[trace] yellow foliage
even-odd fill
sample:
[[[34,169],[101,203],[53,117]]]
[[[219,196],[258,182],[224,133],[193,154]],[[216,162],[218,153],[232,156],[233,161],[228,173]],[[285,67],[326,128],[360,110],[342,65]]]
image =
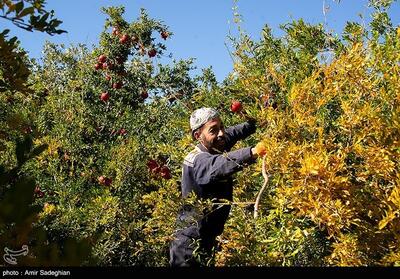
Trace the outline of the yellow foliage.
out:
[[[386,261],[396,261],[398,253],[394,248],[383,248],[374,242],[375,231],[382,236],[386,235],[400,240],[399,227],[400,203],[400,158],[399,154],[400,106],[399,63],[381,63],[380,58],[381,52],[376,49],[374,55],[361,43],[355,43],[330,63],[320,67],[301,81],[288,86],[287,81],[280,71],[281,66],[265,61],[266,77],[258,71],[252,71],[253,61],[244,60],[236,65],[235,70],[241,75],[239,83],[246,91],[261,87],[264,92],[269,92],[269,86],[278,84],[281,90],[286,92],[287,106],[283,109],[261,109],[257,116],[260,123],[268,123],[268,127],[257,136],[265,140],[267,153],[265,160],[266,169],[276,187],[268,199],[278,215],[282,216],[287,211],[293,212],[299,218],[306,218],[327,233],[327,237],[332,243],[333,251],[327,258],[328,264],[340,266],[358,266],[368,264],[367,255],[373,248],[377,254],[387,253]],[[239,245],[232,248],[227,242],[224,252],[235,250],[241,254],[245,248]],[[400,54],[398,49],[392,48],[393,60],[399,61]],[[268,251],[271,258],[279,258],[283,255],[277,251]],[[371,238],[364,238],[367,230]]]
[[[363,258],[363,256],[359,251],[357,242],[359,242],[355,236],[347,235],[341,235],[337,243],[333,244],[333,250],[332,254],[328,257],[328,261],[331,265],[344,267],[349,266],[361,266],[365,265]]]
[[[50,215],[55,213],[56,211],[56,206],[53,204],[45,203],[43,207],[43,211],[39,213],[39,218],[43,218],[47,215]]]
[[[300,170],[300,174],[304,176],[314,175],[318,175],[324,172],[328,162],[328,158],[324,151],[320,153],[305,153],[303,158],[301,161],[302,168],[301,166]]]

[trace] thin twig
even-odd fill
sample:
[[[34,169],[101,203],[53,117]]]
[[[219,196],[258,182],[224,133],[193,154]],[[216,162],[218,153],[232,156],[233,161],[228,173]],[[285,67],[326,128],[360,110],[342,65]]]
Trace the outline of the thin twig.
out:
[[[258,216],[258,210],[261,197],[268,183],[268,176],[266,172],[265,159],[266,161],[266,155],[264,155],[262,165],[262,174],[264,178],[264,183],[256,199],[256,201],[254,207],[254,218],[256,219]]]

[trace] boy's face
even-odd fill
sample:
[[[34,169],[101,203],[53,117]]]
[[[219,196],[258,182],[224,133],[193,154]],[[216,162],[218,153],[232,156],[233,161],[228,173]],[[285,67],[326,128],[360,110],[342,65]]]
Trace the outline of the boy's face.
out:
[[[204,126],[194,133],[196,139],[198,139],[209,151],[213,151],[214,148],[221,152],[224,150],[225,142],[225,133],[224,126],[220,118],[218,117],[207,122]]]

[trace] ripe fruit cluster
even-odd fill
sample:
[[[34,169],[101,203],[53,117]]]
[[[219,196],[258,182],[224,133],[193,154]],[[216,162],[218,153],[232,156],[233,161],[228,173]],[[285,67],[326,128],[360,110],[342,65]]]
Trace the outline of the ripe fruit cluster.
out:
[[[131,47],[134,47],[142,55],[147,55],[151,58],[157,56],[158,52],[154,45],[147,45],[143,42],[147,40],[145,40],[136,34],[127,34],[126,31],[122,31],[117,25],[112,28],[111,36],[118,39],[114,42],[123,46],[120,53],[109,56],[103,53],[98,56],[97,62],[94,66],[95,70],[102,70],[106,71],[104,77],[107,82],[109,82],[111,88],[117,90],[121,89],[125,84],[120,79],[126,75],[124,64],[130,52]],[[110,98],[110,93],[105,90],[100,95],[100,101],[107,102]],[[161,38],[165,40],[169,37],[169,33],[165,30],[161,30],[160,33]],[[143,90],[140,96],[142,100],[148,99],[148,94],[146,90]]]
[[[112,62],[106,55],[102,54],[98,57],[98,63],[95,64],[95,69],[98,70],[112,70],[116,69],[116,68]],[[117,90],[122,89],[123,85],[122,81],[118,80],[119,81],[113,81],[111,85],[112,88]],[[105,91],[101,93],[100,98],[101,101],[106,102],[110,99],[110,93],[107,91]],[[118,56],[118,57],[114,59],[118,65],[119,67],[123,64],[125,60],[122,57]],[[105,74],[105,78],[108,82],[112,81],[112,74],[111,76],[109,72]],[[119,68],[118,75],[123,75],[123,74]]]
[[[101,70],[101,69],[105,70],[108,69],[112,69],[114,65],[106,61],[108,60],[106,56],[107,55],[101,54],[98,58],[97,63],[95,65],[95,69],[97,70]]]
[[[147,54],[150,58],[154,57],[157,55],[157,51],[154,47],[150,45],[150,49],[146,52],[146,47],[141,41],[137,35],[122,34],[118,27],[113,27],[112,34],[113,35],[119,37],[119,42],[120,44],[128,46],[128,47],[132,46],[137,50],[139,51],[139,54],[143,55]],[[160,33],[161,37],[165,40],[169,37],[169,33],[167,31],[163,30]]]
[[[152,159],[147,162],[147,166],[150,172],[151,173],[157,176],[159,176],[165,179],[171,179],[172,177],[171,173],[169,168],[161,163],[160,163],[155,160]]]

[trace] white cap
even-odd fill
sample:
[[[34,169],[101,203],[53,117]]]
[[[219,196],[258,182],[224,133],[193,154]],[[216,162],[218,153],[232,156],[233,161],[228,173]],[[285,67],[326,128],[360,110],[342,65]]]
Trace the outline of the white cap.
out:
[[[215,109],[211,108],[207,108],[203,107],[194,111],[191,115],[190,120],[190,125],[192,132],[196,130],[202,126],[209,121],[217,117],[219,117],[219,114]]]

